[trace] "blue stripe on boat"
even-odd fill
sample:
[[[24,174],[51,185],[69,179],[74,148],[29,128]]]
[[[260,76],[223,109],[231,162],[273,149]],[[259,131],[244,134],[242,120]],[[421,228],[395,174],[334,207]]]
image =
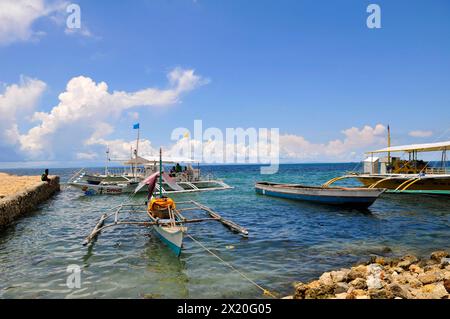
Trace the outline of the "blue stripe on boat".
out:
[[[168,240],[158,232],[156,230],[154,231],[164,243],[165,244],[177,255],[175,256],[179,256],[181,252],[181,247],[179,247],[173,243]]]
[[[256,188],[257,193],[269,196],[298,200],[310,201],[329,204],[335,204],[342,205],[349,204],[347,205],[356,204],[369,204],[374,201],[374,197],[355,197],[347,198],[339,196],[340,197],[334,196],[315,196],[299,194],[295,194],[279,192],[276,192],[268,190],[264,190]]]

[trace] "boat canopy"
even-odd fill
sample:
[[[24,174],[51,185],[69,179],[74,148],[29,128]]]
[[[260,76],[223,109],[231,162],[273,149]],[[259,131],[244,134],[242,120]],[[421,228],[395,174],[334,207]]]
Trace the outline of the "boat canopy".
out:
[[[365,152],[369,154],[374,153],[397,152],[426,152],[441,151],[450,150],[450,141],[445,141],[447,142],[428,143],[422,144],[415,144],[399,146],[389,147],[373,151]]]
[[[138,156],[135,158],[133,158],[123,163],[125,165],[141,165],[150,163],[150,161],[142,157]]]
[[[165,164],[187,163],[194,163],[197,162],[188,158],[184,158],[166,157],[162,157],[162,163]],[[155,156],[150,156],[152,157],[145,157],[148,159],[147,164],[153,163],[155,162],[159,163],[159,157]]]

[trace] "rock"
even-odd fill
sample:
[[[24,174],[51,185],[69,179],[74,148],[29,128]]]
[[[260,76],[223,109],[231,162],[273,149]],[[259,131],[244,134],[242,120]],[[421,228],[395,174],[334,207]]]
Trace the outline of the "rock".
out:
[[[388,285],[388,288],[393,295],[393,296],[402,298],[403,299],[410,299],[414,297],[412,295],[406,286],[400,285],[395,283]]]
[[[435,261],[440,263],[442,258],[450,257],[450,254],[445,251],[434,251],[436,252],[432,252],[430,258]]]
[[[429,271],[418,275],[418,280],[424,284],[424,285],[436,282],[442,279],[442,275],[439,272],[435,271]]]
[[[356,296],[356,299],[369,299],[371,298],[367,295],[363,295],[359,296]]]
[[[365,279],[361,278],[356,278],[356,279],[350,282],[350,285],[356,289],[365,289],[367,288],[367,284]]]
[[[347,293],[345,292],[341,293],[339,293],[335,295],[335,298],[338,299],[347,299]]]
[[[367,275],[367,267],[363,265],[359,265],[361,266],[352,267],[347,276],[347,281],[352,281],[356,279],[357,278],[363,278],[365,279]]]
[[[447,296],[447,291],[442,283],[437,283],[439,284],[430,284],[426,285],[419,289],[416,293],[416,297],[420,299],[440,299],[446,296]]]
[[[296,284],[295,289],[294,299],[304,299],[305,297],[305,293],[308,288],[307,285],[304,284],[300,282]]]
[[[334,285],[334,281],[333,280],[330,272],[325,272],[320,276],[319,281],[322,285]]]
[[[420,267],[417,265],[414,264],[409,267],[409,271],[411,271],[415,273],[418,273],[419,274],[424,272],[424,270]]]
[[[403,257],[402,257],[401,261],[397,264],[397,266],[408,270],[409,266],[418,261],[417,257],[416,257],[412,255],[407,255]]]
[[[367,288],[370,289],[380,289],[383,287],[382,282],[379,276],[373,275],[369,275],[366,282],[367,284]]]
[[[376,264],[372,264],[367,267],[368,274],[366,283],[368,289],[380,289],[383,287],[382,282],[383,276],[384,278],[384,273],[382,268],[380,265]]]
[[[405,270],[404,269],[400,267],[395,267],[393,270],[398,273],[400,274],[401,273]]]
[[[450,292],[450,280],[448,279],[444,279],[443,283],[444,287],[449,294]]]
[[[381,265],[385,265],[387,264],[384,258],[382,257],[377,256],[374,261],[374,263]]]
[[[345,269],[338,271],[333,271],[330,273],[332,278],[334,282],[342,282],[346,281],[347,275],[349,272],[349,270]]]
[[[422,286],[423,285],[422,282],[417,279],[417,274],[413,273],[405,272],[404,273],[397,275],[399,276],[393,277],[394,281],[395,282],[404,285],[408,285],[412,287],[413,288],[417,288]]]
[[[334,288],[334,294],[338,294],[343,293],[348,291],[349,287],[349,285],[343,282],[340,282],[336,284]]]
[[[369,289],[368,292],[371,299],[389,299],[393,298],[393,294],[390,291],[383,288],[381,289]]]
[[[333,294],[334,288],[333,286],[329,285],[322,285],[319,280],[317,280],[308,284],[305,293],[304,298],[306,299],[310,299],[329,298]]]
[[[445,270],[443,273],[443,278],[449,280],[450,280],[450,268],[449,270]]]
[[[450,258],[442,258],[441,261],[441,268],[445,267],[450,265]]]
[[[348,293],[347,291],[347,295],[346,299],[357,299],[359,297],[363,296],[367,296],[366,292],[364,290],[360,289],[354,289],[350,288],[349,291]]]

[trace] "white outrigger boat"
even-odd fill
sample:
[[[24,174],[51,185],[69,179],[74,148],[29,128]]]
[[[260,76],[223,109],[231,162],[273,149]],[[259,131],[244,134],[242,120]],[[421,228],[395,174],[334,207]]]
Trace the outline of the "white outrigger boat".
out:
[[[160,164],[160,172],[150,176],[140,183],[134,192],[138,191],[148,184],[148,193],[149,201],[144,204],[123,204],[116,207],[108,214],[106,213],[102,215],[91,233],[86,238],[82,245],[90,244],[103,230],[116,226],[129,225],[151,227],[165,244],[179,257],[182,247],[184,235],[187,232],[187,224],[210,221],[216,221],[220,222],[231,230],[240,234],[246,238],[249,232],[244,228],[233,222],[224,218],[209,208],[192,200],[176,203],[170,198],[163,195],[161,184],[163,179],[162,177],[163,173]],[[205,218],[194,218],[188,219],[182,214],[189,211],[205,212],[210,216]],[[124,220],[119,218],[124,214],[131,216],[145,216],[149,219],[147,221],[137,220]],[[156,188],[156,180],[159,179],[159,196],[154,197],[153,193]],[[112,222],[105,224],[106,221],[113,218]]]
[[[68,185],[80,190],[87,195],[114,195],[128,193],[133,193],[137,185],[143,180],[155,173],[160,171],[165,166],[178,166],[180,170],[162,174],[162,184],[156,186],[158,191],[160,186],[163,194],[183,193],[209,191],[231,189],[232,187],[228,185],[223,181],[214,177],[210,174],[202,175],[198,162],[196,169],[193,166],[194,161],[186,158],[164,158],[160,161],[157,157],[148,158],[144,158],[138,155],[139,133],[138,135],[136,149],[133,156],[129,159],[122,162],[124,168],[108,168],[109,156],[109,150],[106,151],[106,162],[104,174],[93,174],[84,169],[78,171],[67,182]],[[185,163],[184,170],[178,163]]]
[[[446,141],[430,143],[395,146],[390,146],[390,131],[388,128],[388,147],[381,149],[367,152],[368,156],[364,161],[363,172],[350,172],[342,176],[335,177],[322,185],[322,187],[328,187],[336,182],[346,179],[356,179],[369,189],[380,188],[387,188],[386,193],[395,194],[403,194],[445,196],[450,196],[450,171],[448,168],[447,151],[450,150],[450,141]],[[418,159],[418,153],[437,153],[441,154],[440,161],[426,161]],[[403,159],[399,156],[390,156],[392,154],[405,153],[408,155],[408,159]],[[387,154],[387,157],[378,157],[377,154]]]

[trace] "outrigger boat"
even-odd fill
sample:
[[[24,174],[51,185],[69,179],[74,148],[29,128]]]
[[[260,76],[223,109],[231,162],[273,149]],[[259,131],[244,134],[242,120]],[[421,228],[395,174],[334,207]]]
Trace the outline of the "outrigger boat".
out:
[[[350,172],[344,175],[332,179],[323,184],[322,187],[328,187],[338,181],[345,179],[358,179],[366,188],[373,189],[378,187],[387,188],[387,193],[402,194],[450,195],[450,172],[447,166],[447,157],[446,153],[450,148],[450,141],[439,142],[435,143],[417,144],[390,147],[390,135],[388,138],[388,147],[381,149],[367,152],[368,156],[364,161],[364,169],[362,173],[358,172]],[[436,165],[436,161],[424,161],[418,159],[418,153],[424,153],[427,152],[437,152],[441,153],[441,161]],[[401,153],[403,152],[408,154],[408,159],[403,160],[399,157],[392,157],[390,153]],[[375,155],[386,153],[388,157],[379,157]]]
[[[136,148],[133,155],[127,160],[122,160],[123,168],[109,168],[108,164],[111,160],[109,154],[109,149],[106,150],[106,162],[104,174],[94,174],[90,173],[84,169],[79,170],[67,182],[68,185],[80,190],[87,195],[113,195],[128,193],[133,193],[137,185],[142,181],[156,172],[160,172],[160,166],[174,165],[180,163],[185,163],[185,169],[181,171],[173,171],[168,174],[164,173],[162,176],[163,182],[157,188],[161,187],[164,194],[195,192],[209,191],[230,189],[233,188],[223,181],[214,177],[210,174],[206,175],[202,174],[198,162],[196,169],[192,165],[195,161],[185,158],[163,158],[161,162],[157,157],[145,158],[138,155],[139,135],[139,128],[136,143]]]
[[[245,237],[248,237],[248,231],[244,228],[233,222],[224,218],[210,208],[192,200],[176,203],[170,198],[163,195],[161,184],[163,172],[160,167],[160,171],[150,176],[139,184],[135,191],[138,192],[144,185],[148,185],[148,202],[144,204],[123,204],[113,208],[112,212],[103,214],[95,226],[93,230],[83,243],[84,246],[90,243],[105,229],[117,226],[128,225],[151,227],[165,244],[178,256],[180,255],[183,243],[184,234],[187,232],[187,224],[194,223],[212,221],[218,221],[231,230]],[[206,212],[209,217],[188,219],[183,214],[186,212]],[[125,220],[119,218],[125,214],[132,216],[146,216],[148,221],[136,220]],[[159,196],[153,196],[157,179],[159,179]],[[110,223],[104,224],[108,219],[114,219]]]
[[[289,184],[266,182],[257,182],[255,185],[256,192],[263,195],[311,202],[330,205],[335,205],[356,208],[367,208],[372,205],[377,198],[385,191],[385,189],[373,188],[374,189],[360,188],[328,187],[327,188],[301,185],[299,184]]]

